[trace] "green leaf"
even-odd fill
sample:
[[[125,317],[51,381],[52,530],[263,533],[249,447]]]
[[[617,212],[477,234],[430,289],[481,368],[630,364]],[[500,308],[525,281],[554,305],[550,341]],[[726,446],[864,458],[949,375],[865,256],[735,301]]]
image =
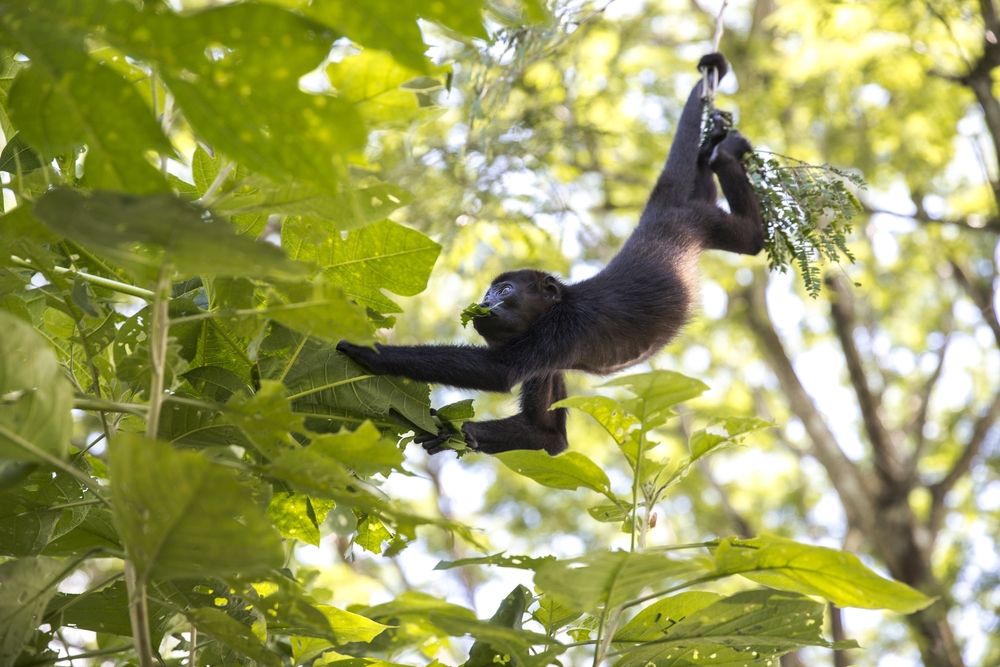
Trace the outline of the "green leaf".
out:
[[[547,595],[542,595],[538,602],[538,606],[532,613],[532,618],[542,625],[548,634],[553,635],[560,629],[582,616],[580,612],[558,602]]]
[[[126,37],[127,48],[154,64],[196,133],[216,148],[253,170],[284,182],[308,182],[322,188],[330,187],[342,175],[346,155],[365,146],[366,132],[354,106],[330,94],[305,93],[298,79],[321,65],[337,35],[308,19],[271,5],[242,3],[185,14],[170,12],[146,13]],[[280,64],[274,61],[275,50],[281,53]]]
[[[664,636],[667,631],[683,619],[720,600],[724,597],[715,593],[700,591],[690,591],[663,598],[644,608],[618,630],[613,640],[617,642],[643,642],[656,640]]]
[[[607,496],[612,495],[609,479],[602,469],[589,458],[577,452],[567,452],[555,457],[542,451],[516,450],[495,455],[508,469],[551,488],[573,490],[581,487],[588,488]]]
[[[282,226],[283,247],[293,258],[313,243],[322,242],[338,230],[350,229],[385,219],[391,212],[413,201],[413,195],[401,188],[372,178],[365,179],[365,185],[354,183],[341,183],[334,192],[327,186],[322,187],[308,183],[289,183],[274,181],[258,175],[249,175],[231,189],[224,189],[213,199],[212,208],[218,212],[232,214],[238,217],[267,214],[278,214],[297,216],[286,220]]]
[[[572,408],[577,409],[589,415],[600,424],[628,458],[630,462],[634,467],[637,452],[637,443],[635,430],[639,423],[639,419],[627,410],[622,403],[611,398],[603,396],[572,396],[552,404],[551,408]]]
[[[442,420],[452,422],[462,422],[472,419],[475,415],[475,413],[472,399],[463,399],[436,409],[436,415]]]
[[[11,561],[0,564],[0,664],[13,665],[31,636],[42,622],[42,615],[50,599],[57,591],[57,578],[65,568],[65,564],[51,558],[31,557]]]
[[[275,458],[283,452],[297,448],[297,444],[292,434],[305,432],[303,418],[293,412],[285,387],[279,382],[271,380],[262,380],[256,393],[250,397],[238,394],[227,404],[226,419],[241,430],[260,453],[269,458]]]
[[[770,422],[755,418],[718,418],[712,420],[708,426],[693,433],[689,442],[692,463],[722,445],[734,443],[738,443],[745,434],[773,426]]]
[[[392,539],[393,535],[378,518],[369,515],[358,523],[357,533],[354,541],[365,550],[375,554],[382,554],[382,544],[388,540]]]
[[[86,33],[60,15],[59,9],[33,3],[30,7],[9,2],[0,20],[0,39],[31,58],[31,65],[18,74],[10,91],[8,103],[12,120],[27,142],[46,159],[73,153],[82,146],[88,147],[83,167],[85,181],[89,187],[144,193],[166,190],[166,181],[144,154],[148,151],[171,153],[172,149],[150,109],[132,85],[113,69],[91,59],[87,53]]]
[[[481,305],[478,303],[474,302],[460,312],[460,322],[463,327],[466,327],[472,320],[491,316],[494,312],[489,308]]]
[[[344,291],[339,285],[319,277],[307,282],[277,285],[268,292],[267,304],[262,314],[298,332],[335,343],[343,338],[359,342],[367,342],[372,340],[372,330],[365,310],[348,298]]]
[[[10,254],[28,260],[41,269],[51,269],[57,261],[50,249],[59,238],[50,232],[34,215],[33,204],[23,203],[0,218],[0,248],[4,248],[6,252],[0,252],[0,266],[13,266]]]
[[[390,602],[363,610],[365,615],[372,618],[383,619],[413,620],[419,622],[428,622],[451,636],[471,635],[492,645],[499,651],[514,656],[526,656],[526,652],[531,646],[549,642],[545,636],[525,631],[502,627],[491,623],[478,620],[473,611],[444,601],[437,597],[422,593],[407,592]]]
[[[867,567],[853,554],[823,547],[807,545],[783,538],[768,536],[745,540],[732,538],[721,540],[714,553],[717,571],[721,574],[739,574],[756,582],[778,589],[820,596],[841,607],[853,607],[873,609],[887,609],[901,613],[911,613],[926,608],[935,600],[902,583],[883,578]]]
[[[110,449],[110,470],[114,519],[128,554],[141,578],[151,579],[262,574],[283,563],[284,555],[279,537],[267,517],[232,471],[214,464],[197,452],[179,451],[164,443],[145,439],[133,434],[122,433],[112,441]]]
[[[388,376],[374,376],[339,352],[332,346],[310,341],[304,347],[283,378],[297,413],[315,417],[306,421],[311,429],[318,432],[334,430],[321,425],[321,420],[329,420],[337,430],[341,423],[353,424],[366,417],[376,421],[380,427],[388,420],[391,426],[403,426],[403,431],[414,426],[426,432],[437,432],[437,426],[430,414],[429,387],[425,384]]]
[[[254,633],[251,627],[233,618],[224,612],[214,608],[201,608],[186,612],[186,615],[199,631],[207,634],[224,644],[236,652],[251,658],[259,664],[277,667],[283,663],[277,654],[268,649]]]
[[[511,568],[531,570],[535,570],[543,564],[554,560],[553,556],[533,557],[518,555],[506,555],[502,552],[486,556],[461,559],[453,561],[441,561],[435,566],[434,570],[444,570],[473,565],[492,565]]]
[[[495,625],[521,630],[523,617],[532,599],[532,592],[522,585],[518,585],[503,599],[489,622]],[[480,639],[475,642],[471,648],[468,660],[464,663],[464,667],[490,667],[497,663],[504,664],[513,657],[498,650],[485,641]]]
[[[275,492],[268,506],[267,513],[274,526],[284,537],[294,539],[317,546],[320,544],[320,534],[317,519],[312,512],[308,496],[284,492]]]
[[[267,468],[269,474],[288,483],[301,492],[313,496],[331,499],[365,511],[384,510],[386,504],[361,485],[358,479],[339,461],[320,450],[314,450],[310,446],[286,451],[277,456]]]
[[[360,53],[328,65],[325,72],[342,99],[355,105],[357,112],[368,122],[382,126],[392,123],[407,123],[422,111],[414,90],[401,89],[402,85],[421,76],[426,70],[406,67],[384,52],[367,49]]]
[[[215,217],[196,205],[171,195],[152,195],[139,197],[110,192],[95,192],[88,194],[67,188],[56,188],[46,193],[35,205],[35,212],[42,221],[57,233],[91,247],[98,248],[126,264],[141,268],[146,276],[155,276],[164,260],[172,261],[182,274],[244,275],[250,266],[258,276],[293,277],[301,273],[302,269],[286,259],[275,246],[238,235],[228,223]],[[135,244],[141,244],[144,252],[138,252]]]
[[[103,506],[91,505],[86,513],[84,520],[66,533],[55,537],[45,548],[42,554],[52,556],[78,556],[89,553],[98,548],[119,551],[123,549],[114,525],[111,512]],[[57,526],[56,535],[60,532],[62,524]],[[105,472],[101,477],[108,477]]]
[[[323,275],[334,284],[342,285],[346,293],[360,304],[382,313],[400,312],[399,307],[382,293],[384,289],[402,296],[413,296],[424,290],[429,276],[441,247],[422,233],[389,221],[381,221],[350,232],[343,239],[340,235],[327,233],[322,239],[316,237],[310,245],[302,245],[293,220],[287,223],[288,235],[283,231],[283,248],[288,243],[295,247],[289,250],[299,260],[312,262],[323,269]]]
[[[852,641],[832,643],[821,637],[824,605],[804,596],[776,591],[758,590],[744,592],[712,601],[713,594],[694,593],[663,600],[644,610],[614,638],[618,642],[649,641],[630,649],[615,663],[615,667],[641,667],[648,664],[693,667],[697,665],[773,665],[779,656],[805,646],[818,646],[828,648],[854,648],[858,645]]]
[[[622,405],[642,422],[643,429],[647,431],[662,425],[674,414],[672,406],[698,396],[708,389],[707,385],[696,379],[671,371],[652,371],[650,372],[623,376],[607,382],[604,386],[610,387],[623,386],[637,397],[632,401],[623,401]]]
[[[372,620],[364,616],[327,605],[317,605],[316,607],[326,618],[336,638],[336,644],[339,645],[356,642],[370,642],[383,632],[390,627]]]
[[[360,5],[354,3],[332,2],[313,3],[309,10],[310,16],[347,34],[353,41],[366,46],[390,52],[399,63],[420,71],[427,71],[428,64],[423,54],[426,48],[416,19],[442,20],[471,36],[485,37],[480,14],[482,4],[480,0],[465,2],[461,0],[449,0],[435,3],[431,0],[406,0],[406,2],[385,4],[371,3]]]
[[[604,503],[591,507],[587,510],[591,517],[598,521],[606,523],[619,523],[624,521],[629,515],[629,503],[617,504],[619,503]]]
[[[674,560],[662,554],[652,553],[608,552],[601,551],[578,558],[547,563],[538,568],[535,578],[536,586],[557,601],[581,611],[592,611],[599,606],[610,608],[620,605],[649,588],[655,589],[677,584],[707,571],[710,565],[701,559]]]
[[[13,556],[38,555],[53,540],[69,532],[82,523],[88,514],[90,507],[80,502],[88,499],[79,482],[65,473],[53,473],[48,469],[42,469],[31,474],[18,485],[0,492],[0,555]],[[63,508],[52,508],[56,505],[70,505]]]
[[[20,133],[15,133],[7,142],[0,154],[0,171],[7,172],[15,175],[19,173],[25,174],[42,167],[41,159],[27,143],[20,137]]]
[[[132,635],[129,613],[127,588],[124,582],[119,581],[98,591],[91,591],[81,594],[57,594],[49,605],[46,615],[58,619],[59,623],[69,626],[98,633],[104,633],[127,637]],[[150,618],[150,627],[153,645],[158,645],[175,614],[174,609],[150,599],[147,604]]]
[[[411,591],[402,594],[392,601],[365,608],[361,610],[364,616],[374,619],[385,619],[415,617],[427,617],[447,618],[476,621],[476,615],[472,610],[450,603],[439,597],[421,592]]]
[[[321,435],[314,438],[308,448],[313,452],[336,459],[364,478],[377,473],[387,476],[394,470],[402,470],[403,453],[394,440],[383,438],[379,432],[370,422],[366,421],[354,431],[343,430],[336,434]]]
[[[0,458],[27,461],[43,461],[35,452],[43,452],[58,458],[66,458],[72,427],[72,388],[60,368],[55,355],[44,339],[23,321],[5,311],[0,311],[0,385]]]

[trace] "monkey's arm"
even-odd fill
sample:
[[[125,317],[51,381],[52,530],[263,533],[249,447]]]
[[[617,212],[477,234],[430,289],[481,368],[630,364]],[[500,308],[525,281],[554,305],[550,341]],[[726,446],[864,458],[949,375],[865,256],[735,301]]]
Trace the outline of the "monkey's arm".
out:
[[[437,383],[463,388],[507,393],[521,378],[516,369],[499,355],[485,347],[446,345],[390,346],[377,344],[374,349],[342,341],[337,346],[338,350],[376,374],[397,375],[424,382]]]
[[[675,134],[665,163],[640,219],[640,226],[646,221],[661,219],[667,209],[685,204],[694,198],[714,199],[714,189],[712,194],[699,191],[704,189],[698,179],[698,165],[701,148],[701,124],[703,104],[703,81],[698,81],[691,91],[677,123]],[[728,73],[728,63],[720,53],[712,53],[703,57],[697,66],[700,71],[715,70],[719,81]]]
[[[711,167],[718,177],[731,211],[728,215],[719,208],[717,214],[710,216],[705,232],[705,246],[710,248],[751,255],[759,253],[763,246],[764,229],[759,202],[740,159],[746,153],[752,150],[751,144],[736,131],[732,131],[714,150],[711,159]]]

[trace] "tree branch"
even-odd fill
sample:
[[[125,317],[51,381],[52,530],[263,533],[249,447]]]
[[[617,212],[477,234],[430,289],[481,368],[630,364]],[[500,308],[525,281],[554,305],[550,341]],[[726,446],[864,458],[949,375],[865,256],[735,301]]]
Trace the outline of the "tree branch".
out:
[[[911,214],[888,210],[875,207],[868,203],[862,201],[862,206],[866,213],[870,215],[876,214],[914,220],[922,224],[932,224],[959,227],[971,231],[995,233],[1000,233],[1000,217],[996,216],[977,218],[968,217],[963,219],[943,218],[936,218],[929,215],[923,209],[918,207],[917,211]]]
[[[928,441],[924,433],[926,426],[931,397],[942,375],[947,349],[950,342],[950,323],[947,328],[949,329],[938,353],[937,360],[934,370],[924,383],[922,388],[917,395],[917,407],[906,431],[914,434],[914,448],[906,464],[906,476],[911,483],[915,479],[919,463],[926,449]]]
[[[994,396],[990,404],[977,420],[971,436],[962,453],[942,479],[929,487],[933,497],[932,512],[932,527],[940,525],[940,520],[943,516],[944,499],[954,486],[969,470],[974,460],[981,450],[994,425],[1000,417],[1000,390]]]
[[[904,481],[896,443],[881,418],[879,401],[872,391],[867,379],[861,356],[853,337],[855,326],[854,310],[850,293],[841,276],[831,274],[824,280],[831,293],[831,314],[835,332],[843,352],[851,383],[857,397],[867,435],[872,448],[875,469],[880,479],[887,488],[896,488]]]
[[[956,280],[978,308],[985,322],[990,327],[999,347],[1000,345],[1000,319],[994,306],[993,291],[992,286],[975,283],[966,270],[954,259],[950,259],[949,262],[955,275]]]
[[[837,491],[852,525],[863,527],[868,535],[875,535],[875,517],[871,511],[874,490],[852,461],[846,457],[829,427],[802,384],[767,312],[765,297],[767,274],[758,270],[755,280],[743,294],[748,307],[748,323],[766,360],[779,382],[792,411],[802,422],[812,442],[812,452],[825,468],[833,486]]]

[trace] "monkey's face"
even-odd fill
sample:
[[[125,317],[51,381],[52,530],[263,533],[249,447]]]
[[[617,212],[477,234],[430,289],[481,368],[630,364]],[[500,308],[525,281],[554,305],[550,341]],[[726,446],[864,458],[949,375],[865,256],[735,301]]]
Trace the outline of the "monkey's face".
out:
[[[524,270],[503,274],[494,280],[484,297],[480,305],[491,310],[491,316],[473,320],[474,327],[486,340],[491,346],[505,343],[527,330],[542,315],[561,298],[561,288],[554,290],[548,285],[559,283],[552,276],[534,270]]]

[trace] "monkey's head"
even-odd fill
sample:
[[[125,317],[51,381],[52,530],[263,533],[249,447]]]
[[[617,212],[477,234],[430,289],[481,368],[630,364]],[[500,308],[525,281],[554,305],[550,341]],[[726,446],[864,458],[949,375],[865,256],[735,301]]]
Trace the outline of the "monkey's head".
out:
[[[541,271],[526,269],[501,274],[493,280],[480,305],[491,310],[491,316],[473,319],[474,328],[491,346],[502,345],[525,331],[550,308],[562,300],[565,287],[555,276]]]

